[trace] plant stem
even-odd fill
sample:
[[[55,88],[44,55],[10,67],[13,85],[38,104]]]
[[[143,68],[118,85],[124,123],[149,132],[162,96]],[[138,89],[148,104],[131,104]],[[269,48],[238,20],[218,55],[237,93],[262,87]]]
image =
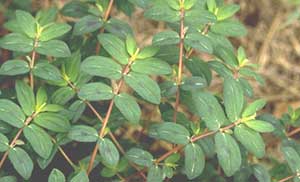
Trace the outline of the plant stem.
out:
[[[184,48],[184,40],[185,34],[184,23],[184,19],[185,13],[184,8],[183,6],[180,10],[180,34],[179,51],[178,69],[178,73],[176,81],[177,85],[176,95],[175,108],[173,117],[173,121],[176,122],[177,118],[178,106],[179,108],[180,100],[180,89],[179,87],[182,81],[183,64]]]
[[[300,128],[296,128],[296,129],[288,133],[287,134],[288,137],[291,137],[296,134],[300,132]]]
[[[104,15],[103,19],[104,23],[107,21],[111,12],[114,1],[115,0],[110,0],[108,7]],[[98,40],[96,47],[96,55],[98,55],[100,51],[101,47],[101,45],[99,41]],[[100,34],[104,32],[104,27],[102,27],[99,32]]]
[[[72,161],[69,156],[65,153],[61,146],[58,145],[56,140],[52,137],[51,138],[52,140],[55,145],[57,145],[59,151],[65,159],[70,165],[74,170],[76,167],[76,166]]]
[[[1,169],[4,163],[8,156],[9,152],[11,148],[15,147],[16,143],[16,142],[19,138],[23,132],[24,128],[30,124],[30,123],[34,118],[37,114],[38,113],[34,113],[26,119],[24,123],[24,126],[21,128],[19,130],[16,135],[11,142],[9,146],[9,148],[4,154],[1,159],[0,164],[0,169]]]
[[[289,180],[295,178],[293,177],[297,177],[297,175],[292,175],[287,177],[286,177],[282,179],[279,181],[277,182],[285,182]],[[299,177],[300,177],[300,176],[299,175]]]
[[[33,90],[34,87],[34,80],[33,69],[35,64],[36,56],[37,55],[35,50],[38,45],[38,40],[39,39],[35,38],[34,45],[31,57],[30,63],[29,67],[30,65],[30,79],[29,77],[30,81],[30,85]]]

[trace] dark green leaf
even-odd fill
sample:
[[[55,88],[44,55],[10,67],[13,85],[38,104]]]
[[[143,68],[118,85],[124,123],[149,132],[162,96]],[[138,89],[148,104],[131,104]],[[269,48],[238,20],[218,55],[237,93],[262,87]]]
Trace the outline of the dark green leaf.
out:
[[[206,79],[202,77],[197,76],[194,76],[190,77],[183,79],[182,83],[180,87],[183,90],[190,91],[194,90],[198,90],[206,87],[207,85]]]
[[[215,97],[209,93],[205,92],[194,92],[192,96],[197,113],[204,121],[209,129],[215,131],[219,129],[222,125],[224,123],[228,120],[227,119],[222,108]]]
[[[161,97],[160,93],[160,89],[156,82],[151,79],[146,75],[132,72],[125,76],[125,82],[134,90],[143,98],[148,101],[154,104],[159,104],[160,102]]]
[[[43,42],[39,42],[38,45],[35,50],[39,53],[43,55],[51,56],[56,57],[70,57],[71,55],[71,53],[68,46],[65,42],[58,40],[51,40],[49,41]]]
[[[242,124],[240,125],[235,127],[234,134],[235,136],[247,150],[255,155],[256,157],[261,158],[265,155],[265,145],[263,140],[259,133],[249,128]]]
[[[56,104],[63,105],[65,104],[71,99],[75,96],[75,93],[73,89],[69,87],[62,87],[60,88],[54,92],[51,98],[52,102]]]
[[[202,172],[204,168],[205,164],[205,157],[203,152],[200,146],[196,144],[192,143],[191,143],[186,146],[185,146],[184,150],[185,156],[184,169],[187,176],[190,180],[195,178],[199,176]]]
[[[9,151],[9,156],[8,154],[9,159],[17,172],[26,180],[28,180],[31,176],[33,169],[33,163],[30,157],[22,148],[17,147],[15,148],[14,148]]]
[[[267,169],[264,166],[256,164],[251,167],[253,167],[253,171],[254,175],[258,181],[259,182],[271,182],[271,178],[269,173]]]
[[[22,108],[22,109],[27,116],[29,116],[33,114],[35,110],[35,97],[32,89],[29,85],[22,81],[18,80],[16,81],[16,85],[15,87],[18,101]]]
[[[5,99],[1,99],[0,102],[0,120],[1,120],[15,127],[20,128],[24,125],[25,117],[25,116],[19,106],[12,102],[12,101]]]
[[[239,66],[238,65],[238,61],[233,51],[234,50],[229,49],[228,47],[218,46],[214,51],[215,55],[229,65],[233,67]]]
[[[8,150],[9,148],[9,141],[7,137],[1,133],[0,134],[0,152],[4,152]]]
[[[54,168],[50,174],[48,178],[48,182],[65,182],[66,180],[64,174],[59,170]]]
[[[281,151],[283,152],[285,159],[288,163],[289,166],[294,173],[295,173],[299,172],[300,168],[300,157],[296,150],[294,148],[290,147],[282,147]]]
[[[139,121],[141,116],[141,112],[140,108],[135,99],[131,96],[125,93],[120,93],[122,94],[117,95],[114,99],[116,106],[124,116],[129,122],[137,124]]]
[[[216,151],[217,153],[218,160],[220,164],[226,175],[227,176],[231,176],[240,169],[241,163],[241,155],[239,147],[237,143],[229,134],[221,133],[217,133],[215,136]]]
[[[62,7],[61,12],[64,16],[68,16],[78,18],[82,17],[86,15],[87,15],[89,7],[87,3],[82,2],[78,1],[70,1],[70,2],[65,4],[63,8]]]
[[[180,12],[178,11],[173,10],[167,5],[165,1],[160,1],[162,2],[156,1],[158,3],[155,3],[156,5],[152,7],[146,11],[145,10],[144,16],[147,18],[159,21],[174,22],[179,21],[180,19]]]
[[[65,71],[64,69],[66,75],[71,82],[76,82],[81,72],[80,73],[81,57],[80,51],[76,51],[76,52],[72,54],[70,58],[66,61],[64,65],[65,69]]]
[[[88,33],[93,32],[101,28],[103,24],[103,22],[101,18],[92,15],[88,15],[83,17],[77,22],[76,22],[74,27],[73,34],[76,35],[82,35]]]
[[[36,16],[36,18],[39,24],[42,26],[46,25],[55,21],[57,17],[58,9],[55,7],[50,7],[52,8],[44,9],[43,9],[39,11],[38,12]]]
[[[212,26],[211,25],[211,30],[212,32],[226,36],[238,37],[245,36],[247,34],[247,30],[246,29],[240,22],[233,20],[224,20],[226,21],[222,21],[218,22]]]
[[[36,21],[33,16],[29,13],[21,10],[17,10],[16,13],[16,19],[19,25],[19,26],[23,32],[24,33],[28,36],[32,38],[35,38],[36,34]]]
[[[113,98],[114,94],[111,87],[107,85],[100,82],[95,82],[97,83],[90,83],[86,84],[81,87],[79,92],[78,95],[81,99],[86,100],[92,101],[109,100]]]
[[[148,152],[144,150],[137,148],[131,148],[126,154],[126,158],[130,161],[141,166],[148,167],[149,167],[153,164],[153,160],[154,160],[152,155]]]
[[[71,127],[69,122],[65,117],[60,114],[56,113],[40,113],[34,118],[34,122],[42,127],[55,132],[68,132]]]
[[[71,179],[70,182],[89,182],[89,180],[88,176],[85,171],[81,171]]]
[[[213,48],[210,39],[205,35],[200,34],[202,33],[191,33],[187,34],[184,40],[184,43],[189,46],[196,49],[197,50],[202,51],[207,53],[211,53],[213,52]]]
[[[43,29],[43,30],[39,39],[41,41],[48,41],[59,37],[65,34],[70,31],[72,27],[69,25],[65,23],[54,23],[47,26]]]
[[[102,34],[98,36],[98,39],[106,51],[114,58],[122,64],[127,64],[128,62],[128,57],[129,57],[127,53],[125,43],[120,39],[112,34]]]
[[[27,127],[24,128],[24,135],[27,140],[30,144],[36,153],[40,155],[42,158],[46,159],[50,156],[52,149],[53,145],[51,139],[51,138],[44,130],[37,126],[33,124],[32,124]]]
[[[1,65],[0,71],[0,75],[4,75],[13,76],[28,73],[30,69],[28,63],[22,60],[9,60],[5,62]]]
[[[110,18],[109,21],[106,22],[105,26],[105,30],[124,39],[130,34],[133,34],[132,30],[128,23],[125,22],[118,19],[112,18]]]
[[[3,176],[5,177],[0,177],[0,181],[3,182],[17,182],[17,178],[14,176]]]
[[[147,177],[147,182],[163,182],[163,172],[158,166],[152,165],[149,169]]]
[[[109,58],[104,57],[100,56],[92,56],[87,58],[82,62],[81,66],[81,70],[91,75],[95,76],[99,76],[111,79],[117,80],[121,78],[122,76],[122,67],[111,59]]]
[[[273,125],[267,122],[260,120],[250,120],[252,121],[248,121],[244,123],[250,128],[256,131],[261,132],[271,132],[275,130],[273,129],[275,129]]]
[[[0,47],[7,49],[12,51],[23,52],[27,53],[32,51],[33,50],[33,46],[34,42],[33,40],[29,38],[24,35],[16,33],[13,33],[9,34],[0,39]]]
[[[189,70],[192,74],[194,76],[198,76],[206,79],[207,84],[209,85],[212,79],[212,74],[210,69],[208,63],[207,63],[200,59],[194,58],[193,58],[185,61],[185,65]]]
[[[104,138],[99,140],[99,148],[100,154],[104,163],[109,165],[110,166],[117,166],[117,165],[119,161],[119,157],[120,159],[119,153],[116,147],[112,142],[110,139]]]
[[[75,141],[82,142],[96,142],[98,139],[98,134],[96,130],[92,127],[87,126],[83,125],[74,125],[76,126],[72,126],[71,130],[69,131],[68,136],[69,138]]]
[[[165,62],[159,59],[155,58],[148,58],[148,59],[136,61],[131,65],[132,70],[138,73],[140,73],[152,75],[162,75],[171,74],[172,72],[172,68]]]
[[[53,65],[49,63],[40,63],[36,64],[33,70],[33,74],[38,77],[48,81],[57,81],[62,80],[62,76],[58,68]]]
[[[178,44],[180,40],[180,38],[177,32],[173,31],[163,31],[165,32],[160,32],[154,35],[152,42],[153,45],[156,46],[160,46],[171,45]]]

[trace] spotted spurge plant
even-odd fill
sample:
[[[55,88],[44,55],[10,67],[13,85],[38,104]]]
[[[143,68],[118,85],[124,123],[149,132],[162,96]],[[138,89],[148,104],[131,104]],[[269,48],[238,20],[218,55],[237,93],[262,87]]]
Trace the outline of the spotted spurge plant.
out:
[[[5,26],[9,33],[0,38],[0,48],[11,53],[0,68],[1,80],[3,84],[0,102],[0,182],[29,181],[70,182],[107,181],[143,181],[154,182],[171,181],[232,182],[257,181],[261,182],[299,180],[300,168],[300,146],[287,132],[285,128],[298,127],[299,110],[291,110],[279,120],[268,114],[260,114],[266,103],[263,99],[256,98],[249,80],[255,80],[263,86],[264,81],[260,75],[256,73],[257,65],[248,60],[245,49],[232,44],[230,40],[246,35],[247,30],[234,16],[240,9],[239,5],[225,3],[221,0],[70,0],[61,7],[52,2],[50,8],[33,11],[27,5],[30,1],[12,1],[7,8]],[[166,29],[153,35],[151,44],[136,40],[138,36],[126,21],[115,18],[114,14],[123,13],[130,17],[135,16],[134,9],[142,10],[144,19],[140,17],[137,21],[163,22]],[[287,164],[278,160],[267,153],[263,133],[279,138]],[[71,170],[65,170],[66,166],[54,160],[57,155],[63,156]],[[221,81],[219,86],[221,91],[210,89],[215,80]],[[80,150],[80,160],[73,155]],[[47,171],[47,177],[37,175]]]

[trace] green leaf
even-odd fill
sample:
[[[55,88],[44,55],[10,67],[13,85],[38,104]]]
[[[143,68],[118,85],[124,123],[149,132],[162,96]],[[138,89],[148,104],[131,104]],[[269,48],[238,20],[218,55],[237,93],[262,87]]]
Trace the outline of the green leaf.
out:
[[[205,92],[193,92],[192,96],[197,114],[202,118],[209,130],[216,131],[227,121],[227,119],[222,108],[215,97],[209,93]]]
[[[48,41],[59,37],[65,34],[70,31],[72,27],[69,25],[65,23],[54,23],[47,26],[44,29],[44,26],[41,35],[39,39],[41,41]]]
[[[260,100],[257,100],[247,106],[243,112],[242,115],[243,119],[245,117],[248,117],[254,115],[257,111],[261,109],[266,105],[266,101],[262,99],[258,99]]]
[[[134,72],[141,73],[151,75],[164,75],[171,74],[172,72],[172,68],[165,62],[159,59],[155,58],[148,58],[148,59],[136,61],[133,63],[131,67]]]
[[[15,87],[18,101],[22,108],[22,109],[27,116],[29,116],[33,114],[35,110],[35,97],[32,89],[29,85],[22,81],[18,80],[16,81],[16,85]]]
[[[14,176],[3,176],[5,177],[0,177],[0,181],[3,182],[17,182],[17,178]]]
[[[153,45],[156,46],[160,46],[171,45],[178,44],[180,42],[180,38],[177,32],[173,31],[163,31],[165,32],[160,32],[154,35],[152,42]]]
[[[99,140],[99,148],[100,154],[104,163],[109,165],[110,166],[117,166],[120,158],[119,153],[116,147],[112,142],[110,139],[104,138]]]
[[[158,3],[158,1],[156,1],[155,6],[153,6],[146,11],[145,10],[144,16],[147,18],[152,19],[158,21],[175,22],[179,21],[180,19],[180,12],[172,9],[164,2],[166,1],[162,1]]]
[[[199,176],[202,172],[204,168],[205,164],[205,157],[203,152],[200,146],[196,144],[192,143],[191,143],[184,147],[185,158],[184,165],[184,169],[187,176],[190,180],[195,178]]]
[[[240,141],[243,146],[250,152],[254,154],[257,158],[262,158],[265,154],[265,145],[263,140],[259,133],[249,128],[242,124],[240,125],[235,127],[234,132],[234,134],[238,141]]]
[[[40,109],[40,107],[46,104],[48,99],[47,93],[45,87],[40,87],[37,92],[36,97],[36,110]]]
[[[261,132],[271,132],[275,130],[274,126],[270,123],[260,120],[250,120],[252,121],[248,121],[244,123],[250,128],[256,131]]]
[[[164,122],[162,123],[153,125],[150,129],[149,134],[152,137],[161,139],[175,144],[185,144],[189,143],[190,138],[190,134],[188,130],[183,126],[179,124],[171,122]]]
[[[30,69],[28,63],[22,60],[9,60],[5,62],[1,65],[0,71],[0,75],[5,75],[12,76],[24,74],[29,72]]]
[[[149,167],[153,164],[153,160],[154,160],[152,155],[147,151],[137,148],[131,148],[126,154],[126,158],[130,161],[141,166],[148,167]]]
[[[28,53],[32,51],[34,46],[34,41],[26,36],[18,33],[12,33],[10,34],[9,34],[0,39],[0,47],[13,51]]]
[[[144,59],[149,58],[155,55],[156,55],[159,50],[159,48],[154,46],[148,46],[144,48],[139,52],[139,53],[136,58],[139,59]]]
[[[127,53],[125,43],[120,39],[112,34],[102,34],[98,36],[98,39],[106,51],[114,58],[120,63],[125,65],[126,64],[128,63],[128,59],[129,57]]]
[[[271,182],[271,178],[269,173],[267,169],[263,166],[258,164],[256,164],[252,166],[254,175],[258,181],[259,182]]]
[[[71,1],[67,3],[66,3],[60,11],[64,16],[66,16],[78,18],[82,17],[88,14],[89,7],[87,3],[79,1]]]
[[[64,66],[65,70],[64,69],[66,75],[71,82],[76,82],[78,77],[79,77],[80,73],[81,59],[81,55],[80,51],[76,51],[76,52],[72,54],[70,58],[65,62]]]
[[[103,24],[103,22],[101,18],[92,15],[88,15],[83,17],[82,17],[79,21],[75,23],[73,31],[74,36],[75,35],[82,35],[84,34],[93,32],[101,28]]]
[[[194,76],[190,77],[184,78],[180,87],[183,90],[189,91],[194,90],[198,90],[206,87],[207,85],[206,79],[202,77],[197,76]]]
[[[69,87],[62,87],[60,88],[53,93],[51,99],[54,104],[64,105],[65,104],[75,96],[75,93],[73,89]]]
[[[30,144],[35,152],[40,156],[45,159],[47,159],[50,155],[52,150],[53,144],[51,140],[51,138],[44,130],[37,126],[33,124],[30,125],[24,128],[24,135],[27,140]]]
[[[133,36],[132,35],[128,35],[126,38],[126,47],[127,51],[129,54],[129,55],[133,56],[135,53],[137,49],[137,45],[135,40]]]
[[[72,127],[68,134],[68,138],[69,138],[75,141],[82,142],[96,142],[98,139],[98,134],[96,130],[92,127],[84,125],[74,125],[76,126],[72,126]]]
[[[238,37],[245,36],[247,34],[247,30],[246,29],[240,22],[233,20],[226,20],[218,22],[212,26],[211,27],[211,31],[215,33],[220,34],[224,36]]]
[[[36,21],[33,16],[29,13],[21,10],[17,10],[16,13],[16,19],[19,25],[19,26],[24,33],[28,36],[32,38],[35,38],[36,34]]]
[[[116,105],[116,106],[124,116],[129,122],[137,124],[139,122],[141,115],[141,111],[139,106],[135,99],[131,96],[125,93],[122,93],[114,97],[114,101]]]
[[[222,60],[227,64],[233,67],[239,66],[238,65],[238,61],[233,51],[234,50],[232,50],[227,47],[219,46],[215,48],[214,53],[216,56]],[[226,68],[228,69],[227,66]]]
[[[156,82],[151,79],[146,75],[132,72],[125,76],[125,82],[134,90],[144,99],[154,104],[159,104],[160,102],[161,97],[160,93],[160,89]]]
[[[66,117],[62,116],[61,114],[55,113],[40,113],[34,118],[34,122],[40,126],[49,130],[56,132],[68,132],[71,127],[70,123],[69,122]]]
[[[215,12],[216,6],[217,8],[216,1],[214,0],[207,0],[207,6],[209,11],[211,12]]]
[[[184,9],[187,10],[191,9],[195,4],[196,4],[197,0],[185,0],[184,3]]]
[[[133,34],[132,30],[128,23],[125,22],[118,19],[112,18],[110,18],[109,21],[107,21],[105,25],[105,29],[106,31],[111,33],[115,35],[124,39],[125,39],[128,34]],[[125,51],[126,53],[126,50]]]
[[[235,4],[231,4],[229,5],[225,5],[219,8],[218,7],[217,16],[218,21],[220,21],[231,17],[237,12],[240,10],[240,6]]]
[[[94,83],[89,83],[82,86],[78,94],[79,98],[83,99],[84,100],[92,101],[109,100],[113,98],[114,96],[114,94],[111,87],[107,85],[100,82],[96,82]]]
[[[0,152],[4,152],[8,150],[9,148],[9,141],[7,137],[1,133],[0,134]]]
[[[295,173],[299,172],[300,168],[300,157],[296,150],[294,148],[290,147],[286,146],[288,147],[282,147],[281,151],[283,152],[285,160],[287,161],[289,166],[294,173]]]
[[[231,176],[240,169],[241,163],[241,155],[239,147],[237,143],[229,134],[223,133],[217,133],[215,136],[216,151],[217,153],[218,160],[220,164],[226,175],[227,176]]]
[[[104,167],[101,171],[101,173],[100,173],[102,177],[110,178],[116,175],[117,171],[116,171],[113,169],[107,168],[109,167]]]
[[[166,0],[166,1],[169,6],[170,7],[175,10],[180,10],[180,5],[178,0]]]
[[[16,171],[26,180],[28,180],[31,176],[33,169],[33,163],[30,157],[22,148],[17,147],[10,150],[9,153],[8,157]]]
[[[158,166],[154,165],[152,165],[149,169],[147,177],[147,182],[163,182],[163,172]]]
[[[48,178],[48,182],[65,182],[66,180],[64,174],[59,170],[54,168],[51,172]]]
[[[223,91],[224,101],[225,110],[230,121],[230,122],[234,122],[241,118],[240,117],[240,116],[244,106],[245,101],[243,93],[243,90],[240,84],[235,80],[231,78],[225,78],[224,83],[224,87]]]
[[[49,56],[58,57],[70,57],[71,55],[71,53],[68,46],[65,42],[58,40],[52,40],[44,42],[39,42],[38,45],[35,50],[40,54]]]
[[[59,10],[55,7],[50,7],[52,8],[44,9],[43,9],[39,11],[38,12],[36,16],[36,18],[39,24],[42,26],[46,25],[55,21],[57,17],[58,11]]]
[[[12,102],[12,101],[5,99],[0,99],[0,120],[1,120],[12,126],[19,128],[20,128],[24,125],[25,117],[25,116],[19,106]]]
[[[98,76],[107,78],[111,79],[116,80],[120,79],[122,76],[122,67],[118,64],[112,60],[112,59],[100,56],[92,56],[87,58],[82,62],[81,66],[81,70],[89,74],[94,76]]]
[[[209,85],[212,79],[212,73],[210,68],[209,67],[208,63],[203,61],[203,60],[195,58],[193,58],[185,61],[185,65],[189,70],[192,74],[194,76],[198,76],[206,79],[208,85]]]
[[[58,112],[64,110],[64,107],[60,105],[54,104],[48,104],[39,111],[41,112]]]
[[[88,176],[85,171],[81,171],[71,179],[70,182],[89,182],[89,180]]]
[[[33,70],[33,73],[35,76],[48,81],[57,81],[62,80],[62,76],[60,72],[57,67],[49,63],[47,63],[43,62],[45,63],[40,63],[36,64]]]
[[[213,52],[213,48],[212,44],[210,40],[206,35],[202,35],[201,33],[188,33],[185,38],[184,41],[185,44],[199,51],[202,51],[207,53],[211,53]]]

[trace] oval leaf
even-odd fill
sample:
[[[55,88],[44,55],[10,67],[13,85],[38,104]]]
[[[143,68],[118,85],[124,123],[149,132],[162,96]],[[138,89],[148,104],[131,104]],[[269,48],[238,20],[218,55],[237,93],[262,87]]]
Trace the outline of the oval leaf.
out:
[[[25,117],[25,116],[19,106],[12,102],[12,101],[5,99],[0,99],[0,120],[1,120],[15,127],[20,128],[24,125]]]
[[[113,98],[114,95],[112,91],[112,88],[109,86],[100,82],[96,82],[98,83],[90,83],[86,84],[81,87],[79,92],[78,95],[81,99],[91,101],[109,100]]]
[[[144,150],[137,148],[131,148],[126,154],[126,158],[130,161],[141,166],[150,167],[153,163],[153,156],[148,152]]]
[[[205,157],[203,152],[200,146],[196,144],[192,143],[191,143],[184,147],[185,159],[184,166],[185,172],[187,176],[190,180],[195,178],[199,176],[202,172],[204,168],[205,164]]]
[[[16,170],[25,180],[28,180],[31,176],[33,169],[33,163],[31,159],[27,153],[22,149],[18,147],[14,148],[9,151],[9,156],[8,154],[9,159]]]
[[[105,164],[108,164],[110,166],[117,166],[120,158],[119,153],[116,147],[112,142],[110,139],[108,139],[104,138],[99,141],[99,148],[100,154]]]
[[[82,142],[96,142],[98,139],[98,134],[96,130],[92,127],[87,126],[83,125],[74,125],[76,126],[72,126],[72,127],[68,134],[68,138],[69,138],[75,141]]]

